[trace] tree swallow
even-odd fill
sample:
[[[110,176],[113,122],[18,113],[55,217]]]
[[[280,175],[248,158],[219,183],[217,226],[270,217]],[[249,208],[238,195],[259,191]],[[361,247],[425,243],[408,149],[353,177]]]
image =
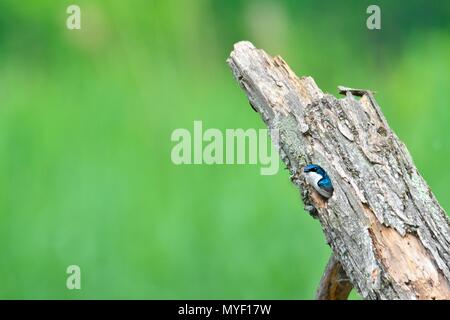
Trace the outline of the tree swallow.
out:
[[[312,164],[306,165],[303,171],[305,175],[307,182],[320,194],[325,198],[329,198],[332,196],[334,189],[331,181],[325,170],[318,165]]]

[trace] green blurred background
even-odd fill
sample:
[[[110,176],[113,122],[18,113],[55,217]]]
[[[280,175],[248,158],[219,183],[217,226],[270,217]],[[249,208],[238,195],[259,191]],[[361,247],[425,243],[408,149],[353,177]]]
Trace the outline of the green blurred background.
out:
[[[0,8],[0,298],[235,298],[312,299],[330,252],[318,223],[305,213],[297,191],[283,169],[275,176],[260,176],[258,165],[193,165],[175,166],[170,159],[172,131],[177,128],[192,128],[194,120],[202,120],[204,128],[264,128],[262,121],[251,109],[225,62],[234,42],[245,39],[273,54],[280,54],[299,75],[312,75],[322,89],[336,95],[336,85],[370,88],[377,91],[377,98],[391,126],[408,147],[416,164],[444,208],[449,210],[450,114],[448,98],[450,82],[450,2],[410,1],[161,1],[30,1],[1,0]],[[74,3],[81,7],[82,31],[69,30],[65,27],[67,6]],[[72,264],[80,265],[82,275],[82,290],[66,290],[66,267]],[[382,30],[373,32],[366,28],[367,10],[369,3],[381,6]]]

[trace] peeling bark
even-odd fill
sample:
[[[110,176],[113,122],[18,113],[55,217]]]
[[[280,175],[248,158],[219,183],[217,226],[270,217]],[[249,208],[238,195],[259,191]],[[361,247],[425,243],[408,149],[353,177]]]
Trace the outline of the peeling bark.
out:
[[[447,216],[416,168],[407,149],[388,125],[371,91],[339,87],[345,98],[339,99],[322,92],[311,77],[298,78],[280,56],[273,58],[248,42],[238,42],[227,61],[237,81],[246,94],[252,107],[259,113],[270,130],[276,130],[279,134],[279,141],[275,141],[281,156],[291,173],[291,179],[299,188],[306,207],[318,217],[327,240],[354,287],[364,299],[450,299],[450,228]],[[301,172],[303,167],[310,163],[320,164],[328,173],[335,188],[333,196],[326,201],[307,185]]]

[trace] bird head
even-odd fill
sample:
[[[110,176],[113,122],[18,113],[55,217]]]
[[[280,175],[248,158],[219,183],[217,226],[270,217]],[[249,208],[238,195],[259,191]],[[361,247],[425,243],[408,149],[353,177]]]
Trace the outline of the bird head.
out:
[[[323,196],[327,198],[331,197],[334,190],[331,180],[328,176],[325,170],[318,165],[312,164],[308,164],[310,165],[305,166],[303,170],[307,182],[317,191]]]
[[[325,170],[318,165],[314,164],[310,164],[306,166],[305,166],[303,171],[305,172],[303,173],[316,173],[324,177],[326,174]]]

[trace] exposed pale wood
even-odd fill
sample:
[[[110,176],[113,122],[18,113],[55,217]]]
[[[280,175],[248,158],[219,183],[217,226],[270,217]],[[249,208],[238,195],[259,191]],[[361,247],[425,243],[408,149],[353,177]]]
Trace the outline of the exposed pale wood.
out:
[[[327,240],[355,289],[366,299],[450,299],[450,230],[448,217],[417,170],[406,147],[389,127],[371,91],[341,88],[347,97],[340,99],[322,92],[311,77],[297,77],[282,58],[269,56],[262,50],[256,49],[250,42],[240,42],[235,45],[228,62],[238,83],[247,95],[251,104],[272,132],[272,139],[279,148],[280,155],[292,174],[291,179],[300,189],[305,206],[318,217]],[[308,163],[320,164],[327,171],[333,182],[335,190],[329,201],[322,198],[306,184],[301,170]],[[354,92],[363,96],[358,100],[353,97]]]

